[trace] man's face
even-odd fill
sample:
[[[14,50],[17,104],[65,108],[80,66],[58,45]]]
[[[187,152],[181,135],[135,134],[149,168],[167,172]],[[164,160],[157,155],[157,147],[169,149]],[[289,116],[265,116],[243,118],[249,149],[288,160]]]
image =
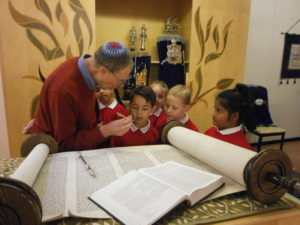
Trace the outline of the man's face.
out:
[[[114,72],[112,72],[109,68],[105,66],[101,66],[97,69],[97,73],[95,77],[95,81],[100,88],[108,89],[109,88],[114,88],[112,89],[118,88],[122,88],[128,78],[130,71],[131,73],[132,68],[132,64],[130,64],[118,71]]]

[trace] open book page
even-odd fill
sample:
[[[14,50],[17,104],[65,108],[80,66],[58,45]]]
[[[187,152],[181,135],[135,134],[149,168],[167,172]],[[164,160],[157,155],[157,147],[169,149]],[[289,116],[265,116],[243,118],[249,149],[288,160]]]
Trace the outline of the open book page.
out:
[[[33,184],[33,188],[36,192],[41,200],[43,212],[43,216],[42,220],[44,222],[64,217],[65,212],[66,208],[66,199],[67,189],[66,189],[68,162],[69,158],[61,156],[57,157],[52,157],[50,156],[44,163],[43,167],[40,171],[39,175]]]
[[[105,187],[93,193],[90,197],[95,203],[104,208],[115,217],[125,224],[128,225],[147,225],[153,223],[177,205],[184,200],[185,195],[182,191],[175,189],[170,186],[144,174],[136,171],[132,171]]]
[[[147,168],[139,170],[139,171],[155,178],[161,181],[166,183],[171,186],[182,191],[186,194],[190,204],[191,205],[204,198],[224,184],[222,176],[195,169],[172,161],[168,161],[155,167]]]
[[[70,192],[68,200],[68,207],[70,210],[70,215],[75,216],[97,218],[108,218],[109,216],[92,202],[88,200],[88,196],[97,190],[107,185],[118,178],[122,176],[129,171],[135,169],[154,165],[154,161],[143,152],[143,148],[132,148],[128,147],[126,148],[115,148],[87,151],[82,151],[81,154],[95,172],[96,177],[94,178],[89,175],[82,161],[76,156],[71,159],[71,166],[69,170],[69,180],[68,184]]]
[[[225,183],[224,187],[215,192],[206,199],[206,200],[215,198],[229,194],[238,192],[246,190],[246,188],[235,181],[229,177],[228,177],[221,172],[223,171],[218,171],[213,168],[208,166],[208,165],[194,157],[184,152],[184,151],[172,146],[172,148],[163,148],[163,145],[160,149],[150,150],[148,154],[152,154],[154,158],[155,158],[161,163],[167,162],[167,161],[171,160],[178,163],[208,172],[222,175]]]

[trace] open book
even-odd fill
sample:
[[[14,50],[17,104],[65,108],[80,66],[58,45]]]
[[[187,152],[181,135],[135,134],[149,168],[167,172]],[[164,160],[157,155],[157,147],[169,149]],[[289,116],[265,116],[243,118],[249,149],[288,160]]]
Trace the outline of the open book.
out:
[[[112,217],[87,198],[94,192],[106,186],[124,175],[131,170],[137,170],[143,168],[152,167],[171,160],[200,170],[222,175],[225,182],[225,186],[209,196],[210,199],[245,190],[245,185],[243,179],[243,169],[248,161],[255,153],[195,132],[181,127],[183,132],[177,132],[169,138],[171,141],[172,145],[155,145],[124,147],[101,149],[89,151],[80,151],[87,162],[95,172],[96,178],[91,177],[82,161],[78,156],[78,152],[65,152],[49,155],[45,152],[43,157],[38,156],[43,152],[41,148],[45,148],[45,144],[41,144],[33,150],[20,166],[20,173],[17,175],[13,174],[12,178],[24,180],[20,178],[27,177],[28,183],[36,192],[41,200],[43,211],[43,222],[49,221],[65,217],[108,218]],[[172,128],[168,133],[171,133],[178,128]]]
[[[206,172],[171,161],[153,167],[129,172],[125,175],[101,189],[93,193],[89,198],[95,203],[106,210],[123,223],[129,225],[145,225],[152,224],[180,203],[185,200],[192,205],[204,198],[224,184],[222,176]]]

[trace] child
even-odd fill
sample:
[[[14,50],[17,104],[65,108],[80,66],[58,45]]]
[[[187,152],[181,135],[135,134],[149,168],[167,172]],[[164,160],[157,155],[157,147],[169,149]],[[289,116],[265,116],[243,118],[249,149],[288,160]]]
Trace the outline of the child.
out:
[[[188,117],[187,112],[189,108],[190,104],[191,96],[191,90],[183,85],[177,85],[173,87],[172,87],[167,95],[166,106],[167,119],[170,120],[174,120],[182,122],[185,126],[186,128],[199,132],[198,128],[195,125]]]
[[[130,101],[129,107],[130,109],[130,113],[132,117],[132,121],[131,128],[125,135],[121,136],[113,136],[111,139],[111,147],[126,146],[148,145],[152,144],[156,144],[158,141],[158,132],[151,124],[149,118],[150,114],[153,112],[156,99],[155,94],[151,88],[146,86],[139,86],[132,91],[129,101]]]
[[[122,105],[118,103],[114,97],[114,90],[111,88],[106,89],[100,88],[101,89],[96,89],[96,93],[97,101],[96,107],[98,107],[97,111],[96,109],[96,115],[98,111],[97,120],[97,121],[101,123],[102,124],[106,124],[114,120],[126,117],[128,116],[128,114],[126,110]]]
[[[166,98],[168,91],[168,86],[162,81],[156,80],[151,84],[151,88],[152,88],[156,96],[156,102],[155,106],[154,111],[150,116],[150,120],[152,125],[157,129],[159,130],[162,125],[167,121],[167,116],[165,111],[164,110],[164,109]]]
[[[248,87],[241,84],[237,84],[235,89],[226,90],[218,94],[215,100],[215,104],[214,105],[215,111],[213,115],[213,121],[214,127],[212,127],[205,132],[205,134],[241,147],[248,149],[253,150],[253,149],[248,142],[245,137],[243,130],[243,125],[249,130],[255,129],[255,124],[250,114],[250,105]]]

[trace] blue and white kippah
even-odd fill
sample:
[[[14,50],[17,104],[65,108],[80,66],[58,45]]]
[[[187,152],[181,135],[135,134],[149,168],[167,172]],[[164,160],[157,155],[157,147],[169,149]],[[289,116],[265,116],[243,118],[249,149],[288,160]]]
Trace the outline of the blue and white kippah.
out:
[[[112,42],[107,42],[103,45],[102,49],[104,56],[111,58],[117,58],[122,57],[128,54],[128,50],[127,49],[122,43],[114,41],[110,41]]]

